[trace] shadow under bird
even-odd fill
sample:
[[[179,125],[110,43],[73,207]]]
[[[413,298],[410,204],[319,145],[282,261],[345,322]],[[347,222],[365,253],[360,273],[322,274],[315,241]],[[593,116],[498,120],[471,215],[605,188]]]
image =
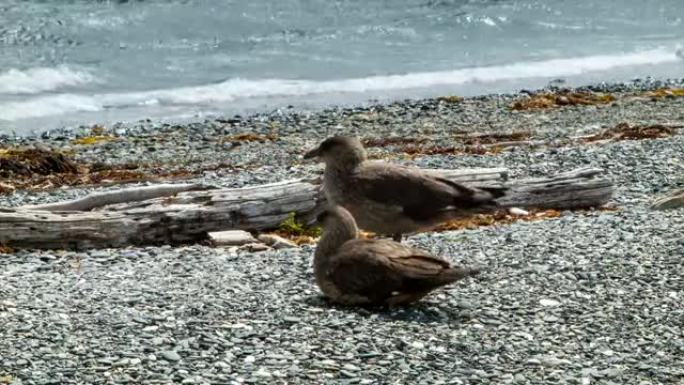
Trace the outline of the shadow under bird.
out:
[[[402,234],[428,230],[443,222],[478,213],[490,212],[498,207],[495,199],[504,196],[506,189],[498,187],[488,188],[475,188],[462,185],[416,168],[411,168],[379,161],[368,161],[365,150],[358,139],[349,137],[337,136],[326,139],[316,148],[305,154],[304,159],[318,158],[325,163],[323,187],[327,199],[330,204],[343,206],[352,214],[361,229],[385,235],[392,235],[395,241],[400,241]]]
[[[314,273],[317,285],[326,296],[334,302],[346,305],[373,306],[379,305],[392,307],[406,305],[419,300],[433,290],[440,287],[479,273],[479,268],[455,267],[445,260],[422,251],[387,239],[357,239],[358,230],[353,217],[347,210],[340,206],[329,208],[320,214],[317,219],[324,227],[324,232],[317,246],[314,257]]]

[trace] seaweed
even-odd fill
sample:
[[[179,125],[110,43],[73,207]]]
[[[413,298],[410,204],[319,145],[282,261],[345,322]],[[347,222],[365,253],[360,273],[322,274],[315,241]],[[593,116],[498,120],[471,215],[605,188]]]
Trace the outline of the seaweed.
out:
[[[262,143],[278,140],[278,136],[273,134],[264,135],[253,133],[243,133],[227,136],[222,138],[221,142],[226,143],[257,142]]]
[[[476,134],[464,134],[456,135],[456,138],[463,142],[465,145],[494,144],[504,142],[514,142],[532,139],[532,133],[528,131],[515,131],[510,133],[498,133]]]
[[[623,122],[614,127],[593,135],[583,138],[584,142],[589,143],[601,141],[611,140],[615,141],[620,140],[632,140],[655,139],[671,137],[677,133],[677,126],[666,126],[661,124],[647,125],[631,125]]]
[[[108,135],[91,135],[93,136],[88,136],[76,139],[72,141],[73,144],[78,145],[94,145],[108,142],[113,141],[119,139],[115,137]]]
[[[437,98],[438,102],[443,102],[449,104],[456,104],[461,102],[465,99],[463,97],[454,95],[449,95],[447,96],[442,96]]]
[[[412,144],[418,144],[427,142],[429,140],[427,138],[399,137],[384,137],[382,138],[366,138],[362,140],[362,144],[367,148],[387,147],[392,146]]]
[[[13,254],[15,251],[15,249],[4,244],[0,243],[0,254]]]
[[[507,211],[501,210],[491,214],[478,214],[468,217],[450,221],[439,226],[435,231],[448,231],[468,229],[474,229],[488,226],[509,224],[519,221],[534,221],[561,217],[561,211],[550,209],[552,210],[531,211],[526,215],[515,215],[511,214]]]
[[[663,88],[647,92],[645,95],[654,99],[667,98],[671,98],[684,97],[684,88]]]
[[[616,100],[615,96],[607,94],[584,92],[570,92],[548,93],[549,92],[536,94],[516,101],[509,107],[513,110],[519,111],[530,110],[537,110],[554,108],[564,106],[591,105],[599,105],[610,104]]]
[[[69,159],[63,154],[52,150],[36,149],[23,149],[11,148],[9,149],[0,149],[0,177],[7,178],[20,176],[27,177],[35,174],[42,175],[47,175],[57,173],[74,173],[78,172],[78,165]]]
[[[17,189],[46,190],[65,186],[88,185],[103,185],[185,178],[208,171],[213,171],[233,167],[229,164],[225,163],[213,164],[195,168],[180,167],[174,168],[169,166],[130,162],[119,164],[111,164],[99,161],[89,164],[77,161],[64,153],[51,150],[32,149],[5,148],[0,150],[0,194],[8,194],[13,192]]]

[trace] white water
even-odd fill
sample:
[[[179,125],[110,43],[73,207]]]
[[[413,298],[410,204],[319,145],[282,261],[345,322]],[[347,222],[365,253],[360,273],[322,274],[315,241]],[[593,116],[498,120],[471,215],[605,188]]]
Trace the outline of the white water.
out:
[[[57,90],[64,87],[84,85],[95,82],[95,78],[87,72],[74,70],[63,65],[56,68],[49,68],[41,67],[28,69],[23,71],[15,69],[11,69],[4,72],[0,72],[0,94],[35,94],[47,91]]]
[[[159,106],[210,106],[242,100],[276,97],[297,97],[338,93],[362,94],[370,92],[426,88],[438,86],[455,86],[470,83],[487,83],[534,78],[550,78],[569,77],[624,67],[670,63],[681,61],[674,48],[653,50],[611,55],[600,55],[584,57],[518,63],[506,65],[459,69],[450,71],[441,71],[321,81],[276,79],[251,80],[247,79],[232,79],[215,84],[138,92],[93,94],[59,93],[0,102],[0,120],[10,121],[88,111],[87,112]],[[0,77],[13,78],[5,84],[0,86],[0,93],[27,93],[58,89],[62,87],[98,81],[86,72],[73,71],[62,67],[54,70],[42,68],[25,71],[10,71]]]

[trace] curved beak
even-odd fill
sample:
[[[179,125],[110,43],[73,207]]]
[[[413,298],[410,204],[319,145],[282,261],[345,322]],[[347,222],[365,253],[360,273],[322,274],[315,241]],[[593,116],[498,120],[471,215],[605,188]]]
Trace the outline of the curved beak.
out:
[[[303,158],[306,159],[312,159],[317,157],[320,156],[320,147],[318,147],[316,148],[311,150],[305,154]]]

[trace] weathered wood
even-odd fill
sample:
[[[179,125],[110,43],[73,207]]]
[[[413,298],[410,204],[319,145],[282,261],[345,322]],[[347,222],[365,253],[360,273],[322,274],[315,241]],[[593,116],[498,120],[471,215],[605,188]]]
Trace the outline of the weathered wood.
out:
[[[613,183],[605,178],[597,178],[604,172],[600,169],[588,168],[564,173],[548,178],[538,178],[521,180],[510,184],[511,190],[508,195],[500,199],[499,203],[505,207],[520,207],[550,209],[571,209],[597,207],[607,202],[612,196],[614,189]]]
[[[29,205],[19,207],[26,210],[63,211],[88,211],[97,208],[109,205],[142,201],[155,198],[171,196],[182,192],[204,190],[211,189],[209,187],[198,184],[163,184],[159,185],[126,188],[112,191],[94,193],[82,198],[67,201],[37,205]]]
[[[652,204],[651,208],[655,210],[664,210],[675,209],[679,208],[684,207],[684,189],[678,189],[657,200]]]
[[[181,192],[174,195],[106,206],[94,211],[50,211],[21,208],[17,209],[0,209],[0,243],[17,248],[61,248],[78,249],[100,247],[118,247],[134,245],[175,244],[203,240],[211,232],[234,229],[263,230],[275,228],[293,212],[303,218],[309,217],[326,204],[318,184],[300,180],[292,180],[273,184],[233,189],[219,189]],[[578,208],[602,205],[610,199],[613,189],[612,182],[599,177],[601,170],[585,169],[546,178],[522,180],[510,183],[510,195],[500,201],[504,207]],[[433,170],[452,180],[472,185],[501,185],[507,178],[506,169],[477,169],[473,170]]]

